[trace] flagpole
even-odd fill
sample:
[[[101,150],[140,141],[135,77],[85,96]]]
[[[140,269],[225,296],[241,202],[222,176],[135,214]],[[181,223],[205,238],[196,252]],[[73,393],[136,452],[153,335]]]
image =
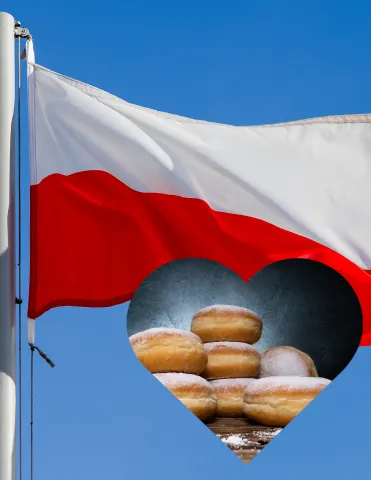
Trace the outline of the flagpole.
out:
[[[15,259],[14,255],[15,247],[14,223],[15,218],[14,201],[14,118],[15,92],[15,61],[14,38],[14,18],[8,13],[0,12],[0,480],[15,480],[16,465],[15,458],[16,443],[15,437],[16,388],[15,377]]]

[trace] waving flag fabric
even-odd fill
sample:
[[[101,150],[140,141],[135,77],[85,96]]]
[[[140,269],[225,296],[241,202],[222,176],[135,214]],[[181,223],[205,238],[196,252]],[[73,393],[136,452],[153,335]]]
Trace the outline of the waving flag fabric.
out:
[[[322,118],[287,124],[247,127],[240,127],[193,120],[136,106],[98,89],[34,64],[29,56],[29,111],[31,146],[31,262],[29,316],[34,319],[51,308],[64,305],[97,307],[114,305],[128,300],[147,275],[165,263],[187,257],[207,258],[225,264],[247,280],[264,266],[281,259],[304,258],[323,262],[341,273],[356,291],[362,307],[364,319],[363,345],[371,344],[371,277],[367,271],[371,269],[371,118],[363,115]]]

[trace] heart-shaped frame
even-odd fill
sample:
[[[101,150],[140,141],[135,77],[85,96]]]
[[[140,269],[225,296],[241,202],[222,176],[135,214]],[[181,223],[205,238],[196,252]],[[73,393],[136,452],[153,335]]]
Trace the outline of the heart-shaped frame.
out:
[[[285,260],[267,266],[246,283],[237,274],[223,265],[204,259],[184,259],[169,263],[156,270],[144,280],[134,295],[127,313],[127,328],[129,336],[153,327],[165,327],[189,330],[194,313],[206,306],[217,304],[241,306],[255,311],[263,320],[263,332],[261,340],[255,345],[261,352],[273,346],[289,345],[304,351],[313,358],[320,376],[333,380],[351,361],[359,345],[362,333],[362,312],[357,296],[346,280],[334,270],[324,264],[310,260],[299,259]],[[208,423],[209,428],[245,461],[249,460],[274,437],[279,430],[259,427],[243,428],[244,419],[217,419]],[[251,445],[255,447],[252,452]]]

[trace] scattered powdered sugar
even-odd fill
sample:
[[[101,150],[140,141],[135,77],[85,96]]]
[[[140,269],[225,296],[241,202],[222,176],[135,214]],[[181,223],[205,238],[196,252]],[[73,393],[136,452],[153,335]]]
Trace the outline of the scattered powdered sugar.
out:
[[[178,329],[174,328],[158,327],[156,328],[152,328],[132,335],[129,338],[130,343],[137,343],[145,344],[149,340],[158,337],[166,335],[180,335],[185,337],[192,338],[200,342],[201,342],[200,338],[195,334],[189,331],[185,330]]]
[[[312,371],[311,366],[311,359],[307,357],[305,353],[290,347],[274,347],[267,350],[262,354],[260,378],[275,376],[301,376],[303,377],[310,376]]]
[[[154,375],[162,384],[168,388],[185,387],[195,385],[208,389],[209,391],[213,393],[213,389],[209,382],[203,378],[199,376],[191,374],[181,373],[159,373]]]
[[[227,437],[223,437],[218,435],[219,439],[229,447],[237,448],[237,449],[242,447],[248,445],[249,443],[248,439],[244,436],[240,434],[232,434]]]
[[[257,348],[249,344],[240,342],[234,342],[225,341],[221,342],[212,342],[206,343],[205,342],[204,347],[207,352],[220,351],[222,351],[228,349],[232,349],[236,351],[255,352],[260,354],[257,349]]]
[[[215,390],[222,391],[227,391],[231,389],[239,388],[243,390],[249,385],[253,382],[257,380],[253,378],[230,378],[228,379],[223,379],[211,380],[210,383]]]
[[[198,311],[195,315],[196,316],[204,314],[213,313],[227,314],[246,315],[258,317],[258,315],[253,311],[243,307],[228,305],[224,305],[214,304],[216,305],[211,305],[203,308]]]
[[[217,434],[217,437],[227,446],[232,450],[237,450],[242,449],[248,447],[249,450],[255,450],[260,451],[266,445],[275,438],[276,435],[282,431],[282,428],[266,428],[263,430],[258,429],[256,430],[252,430],[248,433],[241,433],[221,434]]]
[[[282,428],[278,428],[278,429],[258,430],[254,432],[254,435],[259,438],[266,441],[270,440],[276,436],[276,435],[282,431]]]
[[[314,388],[315,389],[327,386],[331,381],[327,379],[319,377],[310,377],[288,376],[275,376],[273,377],[268,377],[259,379],[247,386],[246,393],[250,395],[263,394],[276,390],[284,390],[288,392],[298,390],[303,390],[303,391]]]

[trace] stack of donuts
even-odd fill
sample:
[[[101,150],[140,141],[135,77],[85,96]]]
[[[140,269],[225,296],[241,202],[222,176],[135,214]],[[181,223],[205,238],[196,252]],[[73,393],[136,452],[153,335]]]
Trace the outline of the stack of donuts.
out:
[[[253,345],[260,340],[262,332],[262,321],[257,314],[245,308],[226,305],[214,305],[202,309],[193,316],[191,327],[191,331],[199,336],[204,343],[204,347],[208,356],[208,362],[202,376],[209,380],[217,397],[217,417],[240,417],[244,416],[243,407],[244,390],[259,374],[261,366],[261,356],[259,352]]]
[[[262,333],[262,321],[257,314],[245,308],[225,305],[214,305],[202,309],[193,316],[190,331],[171,328],[154,328],[132,335],[129,340],[136,356],[147,369],[190,410],[200,419],[204,421],[214,416],[223,417],[245,417],[252,422],[269,426],[284,427],[318,395],[331,381],[320,378],[313,360],[305,353],[293,347],[273,347],[260,354],[254,344],[260,340]]]
[[[212,385],[199,375],[205,370],[207,363],[207,354],[199,337],[191,332],[173,328],[154,328],[132,335],[129,339],[134,352],[143,365],[193,413],[201,420],[206,420],[216,414],[217,401]]]
[[[259,378],[253,385],[249,385],[244,392],[244,412],[248,419],[254,422],[269,426],[284,427],[310,403],[331,381],[324,378],[319,378],[315,364],[311,357],[302,351],[290,346],[276,346],[264,351],[261,358],[261,368]]]

